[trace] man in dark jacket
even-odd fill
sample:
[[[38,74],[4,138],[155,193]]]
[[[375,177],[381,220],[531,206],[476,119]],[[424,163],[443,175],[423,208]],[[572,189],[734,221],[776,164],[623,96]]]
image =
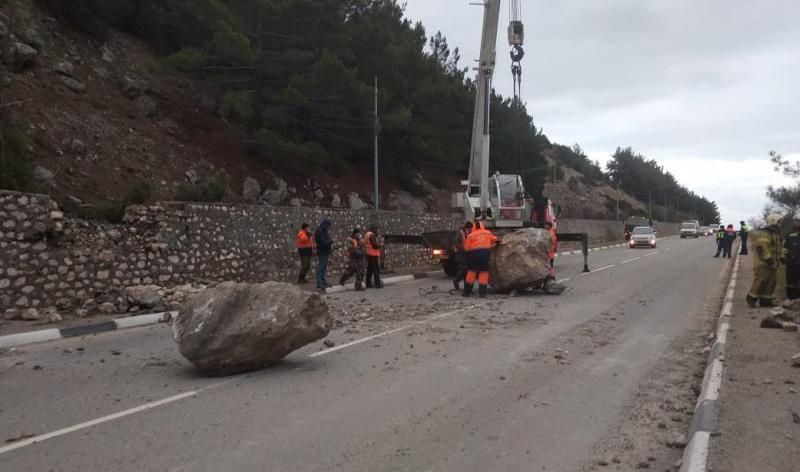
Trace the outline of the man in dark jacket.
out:
[[[724,247],[724,241],[726,232],[724,225],[721,225],[716,233],[717,252],[714,257],[719,258],[723,251]]]
[[[732,252],[732,248],[737,236],[734,228],[732,224],[729,224],[726,229],[723,238],[723,251],[722,258],[731,258]]]
[[[473,225],[472,222],[467,222],[456,234],[453,243],[453,254],[454,260],[459,270],[453,280],[453,285],[456,290],[460,290],[460,283],[465,280],[467,272],[466,255],[464,246],[467,238],[472,230]]]
[[[327,287],[326,274],[328,263],[332,250],[332,246],[333,242],[329,231],[332,225],[331,221],[326,218],[321,222],[314,235],[315,242],[318,258],[318,262],[316,276],[317,289],[323,290]]]

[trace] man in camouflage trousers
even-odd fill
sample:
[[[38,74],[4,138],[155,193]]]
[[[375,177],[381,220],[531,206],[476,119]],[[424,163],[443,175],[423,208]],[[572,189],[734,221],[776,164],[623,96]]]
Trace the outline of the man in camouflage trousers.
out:
[[[800,298],[800,221],[795,221],[792,229],[786,238],[784,245],[786,260],[786,295],[789,300],[794,300]]]
[[[359,291],[364,290],[363,284],[364,280],[366,260],[366,252],[365,243],[362,237],[361,230],[357,228],[353,230],[352,234],[348,239],[348,266],[346,270],[340,278],[340,285],[345,285],[348,279],[354,275],[356,276],[355,285],[355,290]]]
[[[777,283],[778,269],[783,256],[783,246],[781,240],[779,226],[781,217],[777,214],[769,214],[766,219],[767,227],[757,232],[752,242],[752,246],[755,250],[754,259],[754,280],[746,300],[750,307],[754,307],[758,304],[762,307],[769,307],[774,306],[775,292]]]

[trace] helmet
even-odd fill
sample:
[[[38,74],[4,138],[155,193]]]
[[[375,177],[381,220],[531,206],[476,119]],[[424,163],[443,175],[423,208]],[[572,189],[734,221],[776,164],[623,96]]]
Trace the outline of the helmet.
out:
[[[766,218],[766,222],[767,226],[778,226],[782,217],[779,214],[775,213],[770,213]]]

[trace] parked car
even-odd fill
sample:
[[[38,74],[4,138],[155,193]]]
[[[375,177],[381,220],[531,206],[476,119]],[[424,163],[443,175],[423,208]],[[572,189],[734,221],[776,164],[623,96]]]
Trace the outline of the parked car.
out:
[[[646,247],[655,248],[657,244],[656,234],[653,228],[649,226],[638,226],[633,229],[629,242],[630,249],[643,246]]]

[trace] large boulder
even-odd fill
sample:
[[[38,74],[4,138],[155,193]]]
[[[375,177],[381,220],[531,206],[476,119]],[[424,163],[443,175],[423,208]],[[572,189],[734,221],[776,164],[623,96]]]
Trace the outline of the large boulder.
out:
[[[396,191],[389,194],[389,208],[400,212],[413,213],[425,213],[427,210],[427,205],[425,200],[417,198],[404,191]]]
[[[276,189],[269,189],[265,191],[261,198],[264,201],[270,205],[275,206],[280,205],[287,198],[289,193],[288,188],[288,184],[280,178],[276,178],[275,181]]]
[[[304,291],[289,284],[274,282],[258,284],[248,284],[225,282],[215,287],[206,289],[190,298],[180,311],[178,318],[173,327],[174,336],[182,355],[208,375],[230,375],[264,368],[276,363],[293,351],[328,335],[333,323],[328,307],[318,294]]]
[[[523,290],[534,287],[541,287],[550,275],[551,271],[549,259],[549,253],[551,241],[549,233],[545,230],[534,228],[525,228],[503,236],[502,241],[492,252],[490,271],[490,283],[494,289],[500,292],[508,292],[514,290]]]

